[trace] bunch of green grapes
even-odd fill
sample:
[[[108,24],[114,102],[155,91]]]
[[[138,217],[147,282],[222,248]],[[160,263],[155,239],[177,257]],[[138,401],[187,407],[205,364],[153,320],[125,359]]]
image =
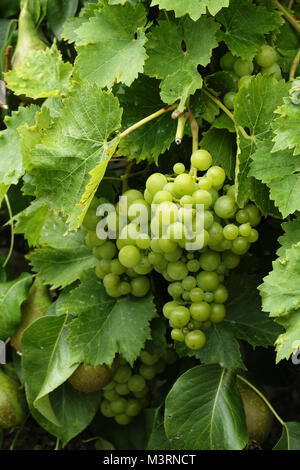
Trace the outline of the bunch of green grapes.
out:
[[[278,80],[282,79],[281,69],[277,62],[278,58],[278,55],[276,51],[272,46],[266,44],[261,46],[255,58],[255,63],[243,59],[235,56],[230,52],[225,53],[220,60],[220,65],[222,69],[231,72],[234,79],[237,83],[239,89],[242,87],[248,87],[249,84],[256,65],[258,70],[264,75],[273,75]],[[223,102],[228,109],[233,110],[234,108],[234,99],[236,95],[236,91],[228,91],[223,98]]]
[[[109,214],[106,219],[106,226],[107,232],[114,238],[100,238],[97,234],[97,226],[99,222],[99,218],[96,213],[97,208],[101,204],[108,203],[108,201],[102,198],[98,199],[94,198],[84,219],[83,226],[86,232],[86,244],[93,252],[98,261],[95,271],[97,276],[102,280],[105,288],[108,295],[116,298],[130,294],[136,297],[143,297],[150,291],[150,282],[146,274],[151,272],[153,267],[148,260],[147,251],[150,246],[150,238],[147,233],[148,221],[145,221],[145,232],[143,233],[138,225],[131,222],[135,218],[135,214],[140,212],[141,208],[147,211],[147,216],[150,212],[150,207],[143,198],[143,194],[139,191],[134,189],[130,189],[123,193],[122,197],[115,207],[115,212]],[[120,215],[127,218],[128,223],[121,227],[119,223]]]
[[[212,156],[205,150],[197,150],[191,156],[192,172],[186,173],[183,163],[176,163],[173,169],[176,177],[171,178],[159,173],[152,174],[147,181],[144,196],[148,203],[156,202],[156,211],[151,222],[151,228],[156,238],[152,238],[148,258],[158,272],[169,282],[168,291],[173,300],[164,305],[163,314],[167,318],[172,329],[171,334],[173,340],[182,341],[191,349],[198,349],[204,346],[206,338],[204,332],[214,323],[222,322],[226,314],[225,303],[229,295],[224,284],[225,276],[239,264],[241,255],[245,254],[258,238],[258,232],[254,227],[258,225],[261,219],[260,213],[254,204],[248,203],[244,209],[239,209],[235,201],[235,186],[225,185],[225,172],[220,166],[212,166]],[[195,208],[199,203],[204,210],[202,229],[194,234],[193,249],[187,239],[184,224],[185,218],[190,217],[192,227],[197,213]],[[197,177],[195,170],[200,170],[203,176]]]
[[[100,410],[103,416],[114,419],[119,425],[126,425],[145,408],[150,404],[151,389],[155,381],[156,376],[160,374],[165,370],[166,366],[176,362],[177,358],[175,351],[169,350],[161,357],[156,354],[151,354],[144,349],[132,368],[123,358],[119,358],[111,382],[103,388]]]

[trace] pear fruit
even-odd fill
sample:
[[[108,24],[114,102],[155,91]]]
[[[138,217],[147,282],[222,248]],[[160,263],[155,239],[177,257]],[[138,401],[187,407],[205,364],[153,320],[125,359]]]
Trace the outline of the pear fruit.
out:
[[[98,391],[105,387],[111,380],[113,375],[112,371],[109,367],[104,364],[103,365],[93,366],[89,364],[83,364],[82,362],[79,366],[69,378],[69,381],[75,389],[82,392],[87,393]]]
[[[40,38],[35,27],[35,25],[29,10],[29,0],[25,0],[24,5],[20,13],[19,17],[18,38],[15,51],[12,60],[12,69],[22,66],[27,57],[32,51],[37,50],[43,50],[47,48],[47,46]]]
[[[32,323],[37,319],[45,315],[47,310],[51,304],[49,293],[47,287],[43,285],[41,281],[37,277],[33,283],[29,291],[28,299],[22,304],[21,309],[22,313],[21,322],[18,327],[18,328],[12,336],[11,341],[12,346],[19,352],[21,351],[21,341],[24,330]]]
[[[7,429],[12,428],[16,426],[21,424],[25,418],[26,414],[26,407],[25,398],[23,393],[19,387],[19,383],[4,373],[2,369],[0,369],[0,428]]]
[[[260,444],[264,442],[267,438],[271,430],[273,422],[273,415],[270,410],[266,404],[258,394],[248,386],[240,381],[238,381],[237,385],[241,395],[242,400],[245,413],[246,423],[248,435],[250,440],[255,441]]]

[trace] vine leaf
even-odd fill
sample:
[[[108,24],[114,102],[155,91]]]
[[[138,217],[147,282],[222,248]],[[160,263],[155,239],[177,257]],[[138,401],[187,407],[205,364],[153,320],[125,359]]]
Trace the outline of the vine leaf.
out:
[[[0,282],[0,339],[5,340],[13,334],[17,328],[21,320],[21,305],[28,296],[29,290],[32,280],[32,276],[27,273],[23,273],[15,280],[7,282]]]
[[[284,425],[280,439],[277,443],[273,449],[274,450],[300,450],[300,424],[297,422],[285,422]]]
[[[151,6],[158,5],[160,9],[173,10],[175,11],[175,16],[178,17],[185,16],[183,15],[187,14],[195,21],[199,19],[201,15],[205,14],[207,9],[212,16],[216,15],[223,7],[227,7],[229,4],[229,0],[187,0],[183,2],[182,0],[152,0]]]
[[[88,272],[82,278],[81,284],[71,292],[64,305],[65,309],[79,316],[71,322],[70,327],[71,333],[69,339],[72,351],[80,356],[81,361],[87,362],[93,365],[104,364],[111,365],[116,353],[120,353],[132,366],[137,358],[147,339],[151,339],[151,330],[149,324],[152,319],[157,316],[156,310],[151,296],[140,299],[129,296],[116,300],[107,295],[102,283],[96,276],[94,272]]]
[[[102,91],[97,85],[91,85],[86,82],[80,82],[76,87],[70,97],[65,100],[60,116],[54,119],[54,124],[40,134],[40,142],[30,149],[28,157],[29,174],[33,174],[37,197],[43,202],[47,203],[52,209],[61,211],[68,214],[68,223],[71,230],[79,227],[92,198],[104,174],[105,170],[118,142],[118,137],[112,141],[108,140],[111,134],[120,127],[121,116],[122,112],[117,99],[110,93]]]
[[[224,26],[224,30],[220,30],[218,34],[218,40],[225,42],[229,49],[234,55],[239,56],[246,60],[251,60],[255,55],[259,47],[265,43],[264,35],[278,28],[282,23],[279,12],[269,11],[264,6],[255,6],[251,0],[231,0],[228,8],[224,8],[217,14],[216,19]]]
[[[102,6],[100,3],[89,3],[86,7],[81,9],[80,16],[69,18],[67,22],[64,23],[62,30],[61,37],[70,43],[76,42],[78,44],[80,40],[76,32],[82,24],[89,21],[91,17],[95,16],[96,12],[101,10]]]
[[[140,4],[135,7],[128,4],[123,6],[119,5],[111,6],[106,5],[86,22],[85,22],[76,30],[76,34],[79,38],[79,44],[76,48],[78,53],[75,63],[75,68],[78,72],[80,76],[91,82],[95,82],[101,87],[110,87],[116,82],[121,82],[129,86],[137,77],[139,72],[142,72],[146,56],[146,52],[144,46],[146,42],[146,36],[144,31],[144,27],[146,22],[146,12],[143,6]]]
[[[8,72],[4,75],[8,88],[12,90],[16,95],[25,95],[30,98],[36,99],[50,97],[57,97],[66,96],[69,92],[71,88],[71,83],[72,65],[63,61],[60,53],[55,43],[53,46],[44,50],[36,50],[31,52],[22,66]]]
[[[178,24],[170,23],[166,21],[162,20],[157,27],[153,29],[149,36],[147,46],[147,52],[149,57],[145,65],[145,73],[150,76],[162,79],[161,85],[161,96],[164,102],[171,104],[178,99],[180,100],[178,108],[180,112],[183,110],[187,96],[191,95],[202,86],[202,78],[196,69],[199,64],[205,66],[209,63],[211,55],[212,49],[218,46],[215,35],[219,27],[212,19],[203,16],[198,21],[194,22],[188,17],[183,20]],[[182,45],[183,41],[185,45],[183,49]]]
[[[300,218],[298,215],[298,218],[288,222],[283,222],[282,227],[285,233],[280,238],[279,236],[278,242],[279,242],[281,246],[277,251],[277,255],[280,257],[284,257],[286,252],[286,249],[290,248],[293,244],[297,244],[299,242],[300,238]]]
[[[239,393],[235,385],[235,375],[233,371],[221,368],[215,365],[195,366],[179,377],[166,398],[165,409],[165,428],[167,436],[171,441],[173,449],[208,450],[242,450],[248,441],[243,407]]]

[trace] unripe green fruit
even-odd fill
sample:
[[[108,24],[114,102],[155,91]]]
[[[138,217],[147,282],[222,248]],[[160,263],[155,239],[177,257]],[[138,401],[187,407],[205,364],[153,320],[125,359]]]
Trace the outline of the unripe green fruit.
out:
[[[0,428],[7,429],[20,425],[25,418],[26,408],[24,396],[17,382],[7,375],[0,369]]]
[[[237,386],[240,392],[242,400],[245,413],[247,430],[250,440],[254,440],[259,443],[263,443],[269,435],[272,426],[273,420],[273,416],[269,408],[256,392],[249,387],[245,384],[240,381],[237,381]]]
[[[75,389],[85,393],[94,392],[102,389],[111,381],[112,377],[112,372],[110,368],[104,364],[102,365],[94,366],[87,364],[80,364],[73,374],[69,377],[69,381]]]

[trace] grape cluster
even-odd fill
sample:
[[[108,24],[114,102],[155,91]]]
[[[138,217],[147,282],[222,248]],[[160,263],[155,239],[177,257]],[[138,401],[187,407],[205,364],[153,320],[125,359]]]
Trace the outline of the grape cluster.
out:
[[[166,366],[176,362],[177,358],[175,351],[169,350],[161,357],[156,354],[151,354],[144,349],[132,368],[123,358],[118,358],[112,381],[103,389],[100,410],[102,415],[108,418],[113,418],[119,425],[126,425],[145,408],[149,406],[150,400],[151,389],[155,381],[156,376],[160,374],[165,370]]]
[[[272,47],[266,44],[261,46],[255,58],[255,62],[244,60],[239,57],[233,56],[231,52],[228,52],[223,55],[220,60],[220,65],[223,70],[230,72],[237,83],[239,89],[242,87],[248,87],[251,80],[251,77],[256,67],[264,75],[273,75],[278,80],[282,79],[281,69],[277,62],[278,58],[276,50]],[[223,98],[223,102],[228,109],[233,110],[234,108],[234,99],[236,95],[236,91],[228,91]]]

